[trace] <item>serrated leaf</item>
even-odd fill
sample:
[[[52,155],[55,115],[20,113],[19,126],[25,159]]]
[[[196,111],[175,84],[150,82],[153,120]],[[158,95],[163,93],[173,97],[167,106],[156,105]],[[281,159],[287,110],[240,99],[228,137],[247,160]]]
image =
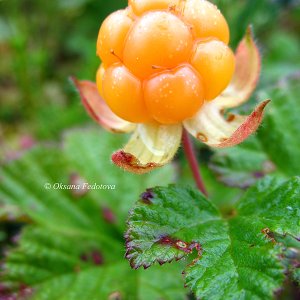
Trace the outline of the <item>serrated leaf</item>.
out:
[[[197,257],[185,270],[186,284],[193,290],[197,297],[205,299],[272,299],[273,293],[282,285],[286,268],[283,256],[283,244],[276,241],[277,236],[290,235],[294,238],[300,238],[300,178],[296,177],[286,182],[268,178],[249,190],[241,200],[229,219],[224,219],[213,205],[200,193],[192,189],[173,186],[166,188],[155,188],[144,193],[132,212],[128,222],[127,243],[127,257],[134,268],[142,266],[146,268],[156,262],[163,263],[184,257],[196,249]]]
[[[133,200],[131,194],[139,194],[147,185],[172,180],[172,166],[144,176],[129,175],[111,165],[109,158],[112,151],[124,138],[97,130],[76,130],[65,135],[63,146],[40,146],[30,151],[19,160],[9,163],[0,170],[0,202],[11,205],[30,217],[35,225],[29,225],[21,235],[19,245],[9,252],[4,264],[3,274],[0,279],[2,283],[5,278],[5,286],[16,289],[22,284],[33,290],[33,299],[58,300],[66,300],[118,299],[119,295],[123,299],[183,299],[185,293],[180,274],[176,275],[173,268],[166,268],[162,272],[169,274],[170,280],[162,280],[163,275],[160,269],[145,273],[132,271],[124,258],[123,233],[125,219]],[[70,185],[80,185],[84,182],[100,185],[115,185],[115,189],[69,189]],[[61,189],[60,184],[66,185]]]
[[[185,256],[187,250],[189,252],[201,245],[196,243],[190,235],[193,234],[189,229],[195,226],[200,226],[204,231],[207,230],[207,237],[217,229],[223,228],[223,223],[217,209],[212,205],[197,191],[193,189],[182,189],[175,186],[170,186],[167,188],[156,188],[149,190],[141,196],[141,200],[134,209],[129,219],[129,229],[126,235],[127,242],[126,244],[127,252],[126,256],[130,261],[133,268],[138,268],[142,266],[146,269],[156,261],[162,263],[180,259]],[[191,243],[184,248],[180,246],[180,242],[185,240]],[[198,205],[198,200],[199,196],[202,201],[203,210]],[[165,247],[169,244],[173,247]],[[182,199],[179,203],[178,199]]]

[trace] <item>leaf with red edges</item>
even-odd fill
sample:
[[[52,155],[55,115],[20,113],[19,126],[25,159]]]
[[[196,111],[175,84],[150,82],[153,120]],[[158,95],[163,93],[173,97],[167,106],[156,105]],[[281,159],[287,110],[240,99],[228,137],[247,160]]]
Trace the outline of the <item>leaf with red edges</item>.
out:
[[[123,150],[120,150],[112,154],[112,162],[119,167],[129,172],[139,174],[144,174],[162,166],[162,165],[151,163],[142,164],[135,156],[129,153],[124,152]]]
[[[137,125],[136,129],[130,140],[123,149],[116,152],[112,155],[112,161],[118,166],[130,172],[140,174],[146,173],[162,166],[166,164],[172,160],[178,149],[181,141],[182,133],[182,124],[174,125],[162,125],[155,123],[150,124],[141,124]]]
[[[209,146],[219,148],[231,147],[241,143],[257,130],[262,121],[265,108],[271,100],[266,100],[257,106],[255,110],[247,117],[245,116],[235,115],[231,114],[227,119],[224,118],[223,113],[215,103],[213,102],[206,103],[195,117],[184,122],[184,126],[190,134]]]
[[[142,195],[130,215],[126,237],[126,257],[133,268],[148,267],[157,262],[161,264],[181,259],[191,254],[195,250],[196,257],[186,268],[183,273],[186,279],[186,285],[191,287],[197,298],[218,300],[229,299],[273,299],[273,293],[281,287],[284,281],[287,268],[285,257],[286,245],[283,238],[289,236],[300,247],[299,239],[300,233],[299,215],[300,199],[300,178],[296,177],[284,182],[270,178],[260,182],[246,193],[236,206],[234,212],[230,218],[223,218],[216,208],[199,191],[178,186],[160,187],[153,188]]]

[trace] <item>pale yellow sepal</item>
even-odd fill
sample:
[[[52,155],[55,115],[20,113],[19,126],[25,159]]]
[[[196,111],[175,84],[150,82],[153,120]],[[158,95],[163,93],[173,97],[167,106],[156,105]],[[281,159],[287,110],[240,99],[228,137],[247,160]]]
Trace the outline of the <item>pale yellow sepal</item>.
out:
[[[121,150],[113,154],[112,159],[115,164],[129,171],[136,173],[145,173],[158,167],[160,167],[166,164],[172,160],[178,149],[181,141],[182,133],[182,124],[174,125],[168,125],[166,126],[155,123],[149,124],[139,124],[136,129],[127,145]]]
[[[271,100],[266,100],[257,106],[255,110],[248,116],[244,116],[229,114],[226,119],[220,109],[214,102],[207,102],[201,109],[196,116],[191,119],[184,122],[184,126],[189,133],[204,143],[211,147],[223,148],[227,147],[231,147],[241,143],[253,133],[257,130],[262,120],[265,107]]]

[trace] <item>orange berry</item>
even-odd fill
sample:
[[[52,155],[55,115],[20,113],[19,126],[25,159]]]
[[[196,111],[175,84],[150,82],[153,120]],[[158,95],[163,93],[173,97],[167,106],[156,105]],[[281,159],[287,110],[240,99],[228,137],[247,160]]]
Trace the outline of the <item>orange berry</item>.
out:
[[[175,124],[180,122],[195,115],[202,105],[204,100],[204,92],[201,79],[197,73],[188,65],[184,65],[173,70],[168,70],[154,76],[144,83],[144,92],[145,102],[148,109],[153,118],[158,122],[164,124]]]
[[[192,66],[202,75],[203,81],[205,88],[205,100],[212,100],[218,96],[227,86],[230,82],[232,78],[234,72],[235,66],[235,58],[233,53],[229,47],[222,42],[215,40],[205,42],[199,41],[196,45],[195,52],[191,60]]]
[[[132,8],[133,12],[138,16],[139,16],[148,11],[153,10],[160,10],[167,9],[173,7],[178,4],[179,0],[129,0],[129,4]]]
[[[129,71],[126,67],[121,64],[117,63],[108,68],[105,72],[102,83],[103,92],[104,98],[106,102],[110,108],[115,114],[121,118],[130,122],[137,123],[142,123],[147,122],[151,119],[146,109],[143,99],[142,85],[140,80],[133,75]]]
[[[128,36],[126,41],[123,55],[124,63],[130,71],[138,77],[144,79],[164,68],[173,68],[180,64],[188,61],[190,57],[192,46],[192,36],[188,27],[177,17],[170,13],[162,11],[153,11],[144,15],[135,23]]]
[[[229,40],[229,30],[228,25],[224,17],[219,10],[215,5],[207,1],[203,0],[187,0],[183,2],[183,17],[186,22],[187,23],[193,26],[193,31],[197,39],[198,38],[216,38],[228,44]]]
[[[105,73],[105,69],[103,64],[101,64],[97,71],[96,76],[96,82],[99,94],[102,96],[103,99],[103,78]]]
[[[129,5],[127,9],[118,11],[112,14],[105,20],[100,29],[97,44],[97,53],[102,60],[103,64],[97,71],[97,84],[99,92],[113,112],[121,118],[134,123],[146,123],[154,120],[162,124],[172,124],[179,123],[194,116],[203,104],[204,100],[213,100],[226,88],[232,78],[235,66],[235,57],[227,45],[229,41],[229,29],[226,21],[216,6],[205,0],[129,0]]]
[[[120,10],[113,13],[107,17],[100,28],[97,43],[97,54],[105,64],[107,67],[114,63],[122,61],[122,56],[125,39],[134,21],[129,17],[127,10]]]

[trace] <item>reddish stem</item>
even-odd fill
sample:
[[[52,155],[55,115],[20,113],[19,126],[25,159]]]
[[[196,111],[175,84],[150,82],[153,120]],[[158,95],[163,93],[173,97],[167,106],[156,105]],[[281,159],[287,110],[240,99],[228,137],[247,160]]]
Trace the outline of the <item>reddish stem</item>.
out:
[[[199,190],[206,196],[208,196],[208,194],[203,181],[200,171],[199,164],[197,160],[192,142],[187,131],[185,130],[184,129],[182,138],[183,142],[183,147],[192,172],[196,184]]]

